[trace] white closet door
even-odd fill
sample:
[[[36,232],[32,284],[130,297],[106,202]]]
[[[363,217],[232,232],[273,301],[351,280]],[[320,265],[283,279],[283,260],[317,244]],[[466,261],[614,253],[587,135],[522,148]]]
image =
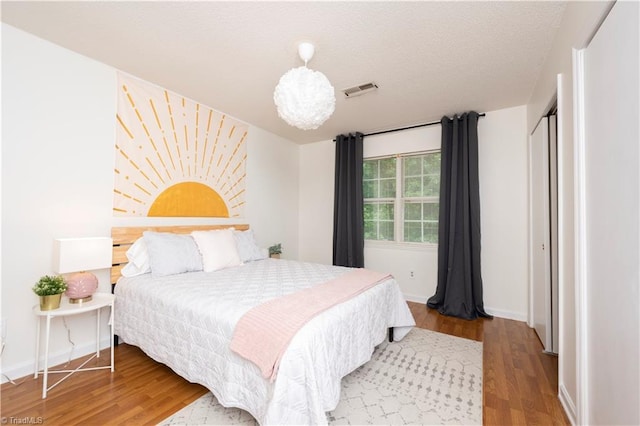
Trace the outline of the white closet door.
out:
[[[550,226],[549,203],[549,145],[548,138],[549,132],[548,117],[543,117],[530,139],[531,177],[531,212],[532,224],[531,253],[532,303],[533,325],[546,351],[552,352],[553,340],[553,334],[551,326],[551,303],[550,246],[549,230]]]

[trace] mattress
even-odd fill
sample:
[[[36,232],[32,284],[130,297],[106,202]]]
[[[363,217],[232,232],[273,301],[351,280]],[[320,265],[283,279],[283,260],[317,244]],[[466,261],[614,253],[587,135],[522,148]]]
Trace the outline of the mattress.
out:
[[[256,365],[232,352],[229,348],[236,322],[250,309],[262,303],[330,280],[348,272],[348,268],[278,259],[266,259],[214,272],[195,272],[154,278],[149,274],[119,279],[116,290],[114,331],[123,342],[137,346],[155,360],[165,364],[187,380],[201,384],[208,388],[223,406],[241,408],[251,413],[260,424],[327,424],[325,412],[334,409],[339,401],[341,379],[371,358],[374,348],[385,339],[387,327],[394,327],[394,340],[401,340],[415,323],[396,282],[390,278],[354,298],[333,307],[310,320],[293,338],[282,359],[275,382],[264,379]]]

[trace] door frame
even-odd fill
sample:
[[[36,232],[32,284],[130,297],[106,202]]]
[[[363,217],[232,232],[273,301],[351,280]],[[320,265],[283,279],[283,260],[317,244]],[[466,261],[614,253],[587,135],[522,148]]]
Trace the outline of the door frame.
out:
[[[589,349],[588,332],[589,325],[588,310],[587,278],[586,211],[585,140],[584,69],[584,49],[573,49],[574,105],[574,137],[575,141],[574,156],[575,206],[574,218],[575,222],[575,272],[576,332],[576,375],[577,399],[576,420],[577,424],[582,424],[588,420],[589,383],[588,378]]]
[[[557,282],[557,298],[556,303],[558,308],[557,325],[557,339],[558,345],[553,350],[558,354],[562,353],[563,330],[562,326],[563,320],[563,300],[564,264],[564,254],[563,233],[566,226],[563,219],[564,206],[563,193],[564,184],[566,179],[564,167],[564,159],[563,154],[564,148],[562,130],[564,125],[562,112],[564,107],[563,86],[562,74],[557,74],[556,83],[556,91],[552,96],[528,139],[528,153],[529,159],[528,163],[529,215],[529,242],[528,247],[529,289],[528,318],[527,323],[530,328],[534,328],[533,297],[533,266],[534,262],[533,231],[533,188],[532,175],[533,171],[532,164],[532,137],[543,119],[547,117],[554,108],[556,112],[556,153],[555,157],[557,170],[556,180],[557,214],[557,232],[554,250],[557,257],[557,270],[556,274]],[[550,240],[549,244],[554,244]]]

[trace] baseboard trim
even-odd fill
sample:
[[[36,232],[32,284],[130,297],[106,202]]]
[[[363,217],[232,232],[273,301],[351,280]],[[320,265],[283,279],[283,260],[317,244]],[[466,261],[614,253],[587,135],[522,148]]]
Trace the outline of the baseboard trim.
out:
[[[573,426],[577,426],[576,408],[574,403],[563,384],[559,384],[559,390],[558,397],[565,412],[570,422]]]
[[[492,307],[485,306],[485,311],[489,314],[500,318],[514,320],[523,322],[527,322],[527,313],[517,312],[491,308]]]
[[[29,376],[33,377],[35,365],[35,360],[33,359],[29,361],[23,362],[8,369],[2,369],[1,384],[8,383],[7,377],[14,381],[21,380]],[[49,367],[66,363],[69,358],[69,350],[65,350],[49,355]],[[96,348],[95,343],[89,343],[84,345],[76,347],[74,350],[74,360],[94,353]],[[100,340],[100,350],[110,347],[110,338],[106,338]],[[44,358],[43,356],[39,362],[39,366],[43,366]]]
[[[427,300],[427,297],[414,295],[412,294],[403,293],[405,300],[416,303],[426,304]]]
[[[489,314],[499,318],[508,319],[524,322],[527,322],[527,313],[516,312],[504,310],[496,309],[489,307],[485,306],[485,311]],[[414,294],[403,293],[405,300],[416,303],[426,304],[428,298],[423,296],[414,295]]]

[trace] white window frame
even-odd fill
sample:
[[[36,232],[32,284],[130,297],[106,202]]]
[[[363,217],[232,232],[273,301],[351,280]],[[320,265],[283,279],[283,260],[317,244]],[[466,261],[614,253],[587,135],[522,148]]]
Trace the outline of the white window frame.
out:
[[[377,160],[392,158],[396,157],[396,168],[395,183],[396,193],[394,198],[387,197],[381,198],[372,198],[368,199],[370,204],[387,204],[391,203],[394,207],[394,217],[393,222],[394,236],[394,240],[364,240],[367,241],[379,243],[395,243],[397,240],[397,216],[398,210],[397,201],[398,195],[397,191],[398,185],[398,160],[397,156],[393,155],[386,155],[375,157],[367,158],[363,159],[372,161]],[[366,198],[364,203],[367,204]],[[378,182],[381,179],[378,177]]]
[[[439,202],[439,196],[417,197],[403,197],[404,172],[403,167],[403,158],[420,155],[431,154],[441,152],[440,149],[429,150],[414,152],[401,153],[390,155],[384,155],[364,158],[365,161],[370,160],[377,160],[396,157],[396,192],[395,199],[387,198],[381,198],[369,199],[371,203],[388,202],[393,200],[394,208],[394,240],[365,240],[365,247],[377,247],[386,248],[393,247],[411,249],[428,249],[437,248],[437,243],[419,242],[410,242],[404,241],[404,207],[405,201],[435,202]],[[367,204],[367,198],[363,202]]]

